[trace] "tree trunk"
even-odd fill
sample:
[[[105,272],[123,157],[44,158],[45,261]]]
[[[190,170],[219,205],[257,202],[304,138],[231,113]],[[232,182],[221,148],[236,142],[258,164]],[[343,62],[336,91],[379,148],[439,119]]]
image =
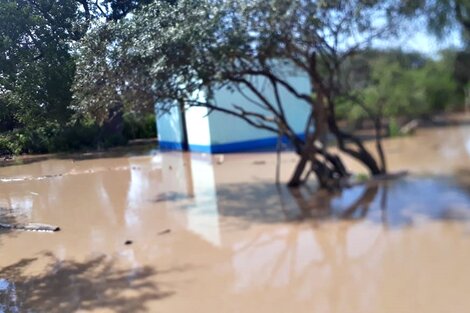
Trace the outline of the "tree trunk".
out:
[[[376,119],[375,124],[376,139],[375,137],[376,144],[376,148],[379,156],[381,174],[383,174],[387,173],[387,168],[385,156],[382,145],[382,134],[381,136],[382,126],[381,118],[380,116]]]
[[[330,113],[329,120],[329,125],[330,129],[335,136],[337,140],[339,149],[359,161],[368,168],[370,174],[375,175],[379,175],[384,173],[379,167],[375,159],[367,150],[360,139],[353,135],[340,130],[337,124],[336,119],[334,113],[334,107],[332,103],[333,109],[333,113]],[[356,149],[352,149],[348,147],[346,141],[348,141],[354,144]]]
[[[314,151],[313,152],[314,146],[313,146],[315,139],[315,134],[306,134],[306,140],[303,146],[299,149],[299,153],[300,159],[296,166],[294,173],[291,178],[288,184],[289,187],[296,187],[300,186],[303,182],[302,177]]]
[[[376,145],[380,160],[380,165],[372,155],[365,147],[362,140],[352,134],[340,129],[336,121],[334,95],[336,90],[332,78],[327,85],[322,78],[321,72],[317,67],[317,56],[314,51],[309,58],[308,70],[310,79],[311,92],[316,98],[311,100],[312,114],[306,126],[311,126],[312,121],[315,127],[314,131],[310,134],[307,127],[307,139],[299,145],[296,150],[300,157],[299,161],[288,185],[291,187],[299,187],[304,181],[302,178],[305,172],[309,173],[314,172],[321,188],[334,189],[342,188],[342,180],[350,175],[339,157],[328,152],[326,146],[326,137],[330,132],[336,137],[338,146],[341,151],[353,157],[367,167],[371,175],[378,175],[386,173],[386,167],[385,158],[381,143],[381,124],[380,122],[375,125],[378,130],[376,137]]]
[[[288,184],[289,187],[299,187],[303,182],[302,177],[309,160],[309,159],[307,155],[301,155],[299,161],[296,166],[294,173],[291,178]]]
[[[340,158],[336,155],[330,153],[323,147],[316,147],[315,142],[312,138],[315,136],[309,136],[309,140],[305,144],[293,175],[288,184],[289,187],[297,187],[301,185],[306,181],[302,178],[305,172],[309,173],[314,172],[321,188],[332,190],[339,189],[341,180],[349,176],[349,174]]]

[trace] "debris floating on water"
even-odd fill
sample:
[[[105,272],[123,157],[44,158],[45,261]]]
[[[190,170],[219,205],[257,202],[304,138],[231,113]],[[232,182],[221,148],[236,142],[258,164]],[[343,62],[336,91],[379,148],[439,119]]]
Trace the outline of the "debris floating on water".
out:
[[[57,232],[61,230],[62,229],[58,226],[50,225],[46,224],[36,223],[16,224],[0,223],[0,229],[17,230],[22,231],[26,231],[47,232]]]
[[[400,133],[406,135],[408,135],[414,133],[415,131],[419,126],[419,121],[415,119],[406,124],[402,127],[400,129]]]
[[[162,235],[167,234],[171,232],[171,229],[166,229],[157,233],[159,234],[157,235]]]
[[[218,155],[217,158],[217,162],[216,160],[217,164],[221,165],[219,164],[222,164],[224,161],[224,155],[222,154],[223,155]]]

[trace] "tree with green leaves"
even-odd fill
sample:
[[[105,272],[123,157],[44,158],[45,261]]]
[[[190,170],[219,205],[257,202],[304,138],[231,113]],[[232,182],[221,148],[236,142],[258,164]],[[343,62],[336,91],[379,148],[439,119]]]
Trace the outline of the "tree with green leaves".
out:
[[[470,51],[470,0],[424,0],[419,2],[417,12],[427,21],[429,30],[440,38],[442,38],[452,31],[456,30],[460,31],[463,46],[461,50],[457,55],[453,67],[455,68],[454,75],[458,83],[462,93],[465,94],[465,98],[466,108],[470,107],[470,74]]]
[[[70,87],[74,78],[75,65],[70,50],[70,40],[76,36],[79,31],[79,13],[74,0],[61,4],[51,0],[37,1],[30,1],[26,0],[12,1],[7,0],[0,3],[0,105],[2,105],[1,127],[0,131],[10,131],[18,128],[36,130],[41,127],[47,127],[51,124],[58,125],[64,125],[72,113],[67,106],[71,100],[72,95]]]
[[[345,101],[341,103],[341,117],[352,120],[368,118],[371,116],[416,118],[429,116],[431,114],[459,109],[463,99],[458,87],[458,82],[455,77],[453,65],[458,54],[454,51],[443,51],[436,60],[416,53],[407,53],[399,50],[385,51],[372,50],[358,53],[343,70],[345,83],[349,88],[349,93],[359,98],[362,105],[357,105],[352,101]]]
[[[130,0],[104,0],[100,1],[84,0],[5,0],[0,2],[0,150],[6,150],[11,153],[32,152],[47,152],[52,145],[50,141],[66,132],[74,112],[69,108],[72,100],[72,92],[71,88],[75,74],[75,46],[96,20],[116,21],[148,1]]]
[[[363,0],[343,1],[290,1],[280,0],[264,1],[181,0],[174,4],[158,2],[145,6],[136,13],[115,23],[96,25],[82,42],[75,86],[76,109],[80,112],[103,118],[121,102],[135,109],[150,108],[158,101],[159,111],[167,111],[178,103],[184,103],[185,107],[201,106],[239,117],[254,126],[287,136],[301,158],[290,182],[290,186],[298,186],[310,172],[314,173],[322,187],[333,189],[339,187],[350,175],[339,156],[328,148],[326,139],[329,134],[333,135],[340,150],[356,159],[366,166],[372,175],[385,174],[385,166],[377,161],[359,138],[339,127],[336,118],[336,106],[338,99],[349,96],[340,79],[341,65],[359,51],[369,46],[375,41],[389,38],[396,33],[410,9],[407,1],[367,1]],[[286,108],[295,103],[283,103],[279,93],[283,90],[310,107],[310,115],[305,126],[306,136],[302,138],[295,134],[285,115]],[[247,111],[239,103],[228,108],[217,105],[213,100],[213,92],[221,88],[249,91],[251,101],[257,104],[258,109]],[[285,79],[287,67],[308,78],[310,90],[299,90]],[[267,96],[253,80],[261,79],[271,86],[272,96]]]
[[[470,0],[422,0],[420,1],[416,1],[416,13],[420,15],[426,19],[430,30],[441,37],[448,33],[448,31],[456,28],[457,27],[461,27],[463,38],[468,41],[470,33]]]

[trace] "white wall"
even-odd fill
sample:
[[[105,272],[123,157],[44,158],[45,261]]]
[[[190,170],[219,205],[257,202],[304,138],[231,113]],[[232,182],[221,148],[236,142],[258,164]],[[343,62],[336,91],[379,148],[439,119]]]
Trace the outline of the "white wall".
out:
[[[175,143],[181,144],[183,136],[182,131],[182,126],[178,107],[174,105],[171,109],[169,113],[164,114],[160,116],[157,113],[157,123],[158,139],[160,143],[170,142]]]
[[[185,114],[186,122],[188,133],[188,145],[196,145],[207,146],[211,145],[211,134],[209,126],[210,121],[208,115],[208,109],[203,107],[193,107],[186,110]]]
[[[277,137],[276,133],[253,127],[243,120],[227,114],[215,111],[207,117],[208,109],[200,107],[194,107],[186,110],[185,114],[190,150],[205,152],[211,152],[210,146],[221,146],[235,143],[233,151],[238,151],[239,147],[243,147],[243,143],[248,142],[270,140]],[[261,101],[245,86],[241,91],[222,88],[214,92],[214,100],[219,107],[233,109],[236,104],[250,111],[257,112],[267,116],[272,114],[249,101],[247,97],[255,101]],[[182,142],[183,135],[181,122],[177,107],[173,107],[170,114],[166,114],[157,118],[158,137],[162,148],[177,148]],[[283,87],[279,86],[280,95],[288,122],[295,132],[299,134],[303,133],[310,110],[309,105],[294,96]],[[299,74],[281,65],[280,70],[284,71],[283,77],[288,82],[300,93],[310,94],[310,85],[308,77]],[[272,86],[265,78],[251,77],[252,82],[271,103],[275,104],[275,97]],[[204,92],[195,93],[195,98],[204,98]],[[174,143],[174,145],[165,145],[165,143]]]
[[[276,134],[268,131],[255,128],[239,118],[219,112],[214,112],[209,116],[210,122],[210,135],[212,140],[212,144],[221,144],[267,138],[276,136]],[[291,94],[285,88],[280,88],[281,98],[288,122],[293,128],[296,133],[303,133],[307,118],[310,110],[308,105]],[[218,105],[222,107],[233,109],[233,105],[239,105],[247,110],[261,113],[269,116],[270,113],[260,108],[248,100],[239,91],[231,91],[226,88],[223,88],[215,92],[214,98]],[[309,94],[310,87],[308,78],[296,75],[286,78],[289,83],[296,88],[297,91]],[[254,84],[261,90],[271,103],[275,103],[274,93],[271,84],[264,79],[253,80]],[[251,99],[259,101],[255,95],[244,87],[243,93]]]

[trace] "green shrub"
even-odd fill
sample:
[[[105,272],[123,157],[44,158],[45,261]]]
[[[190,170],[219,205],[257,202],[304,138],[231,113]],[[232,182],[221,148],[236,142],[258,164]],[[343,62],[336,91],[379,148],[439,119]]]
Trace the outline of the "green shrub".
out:
[[[40,126],[19,128],[14,130],[0,133],[0,155],[5,154],[40,153],[47,153],[76,151],[89,149],[106,148],[126,144],[128,140],[143,138],[152,138],[156,136],[155,116],[151,114],[145,116],[141,118],[129,114],[124,116],[124,123],[122,133],[111,133],[103,127],[93,122],[89,121],[76,122],[70,125],[62,126],[56,123],[46,123]]]
[[[389,136],[394,137],[400,136],[401,135],[400,131],[400,127],[396,119],[392,117],[389,121],[388,130]]]
[[[69,126],[61,130],[61,131],[54,140],[53,144],[50,148],[49,152],[70,151],[74,151],[81,150],[89,148],[94,148],[98,146],[100,133],[100,127],[95,124],[77,124],[75,125]]]
[[[156,123],[154,114],[148,114],[142,117],[137,116],[131,113],[128,113],[123,115],[124,123],[123,135],[127,140],[148,138],[152,138],[156,137]]]

